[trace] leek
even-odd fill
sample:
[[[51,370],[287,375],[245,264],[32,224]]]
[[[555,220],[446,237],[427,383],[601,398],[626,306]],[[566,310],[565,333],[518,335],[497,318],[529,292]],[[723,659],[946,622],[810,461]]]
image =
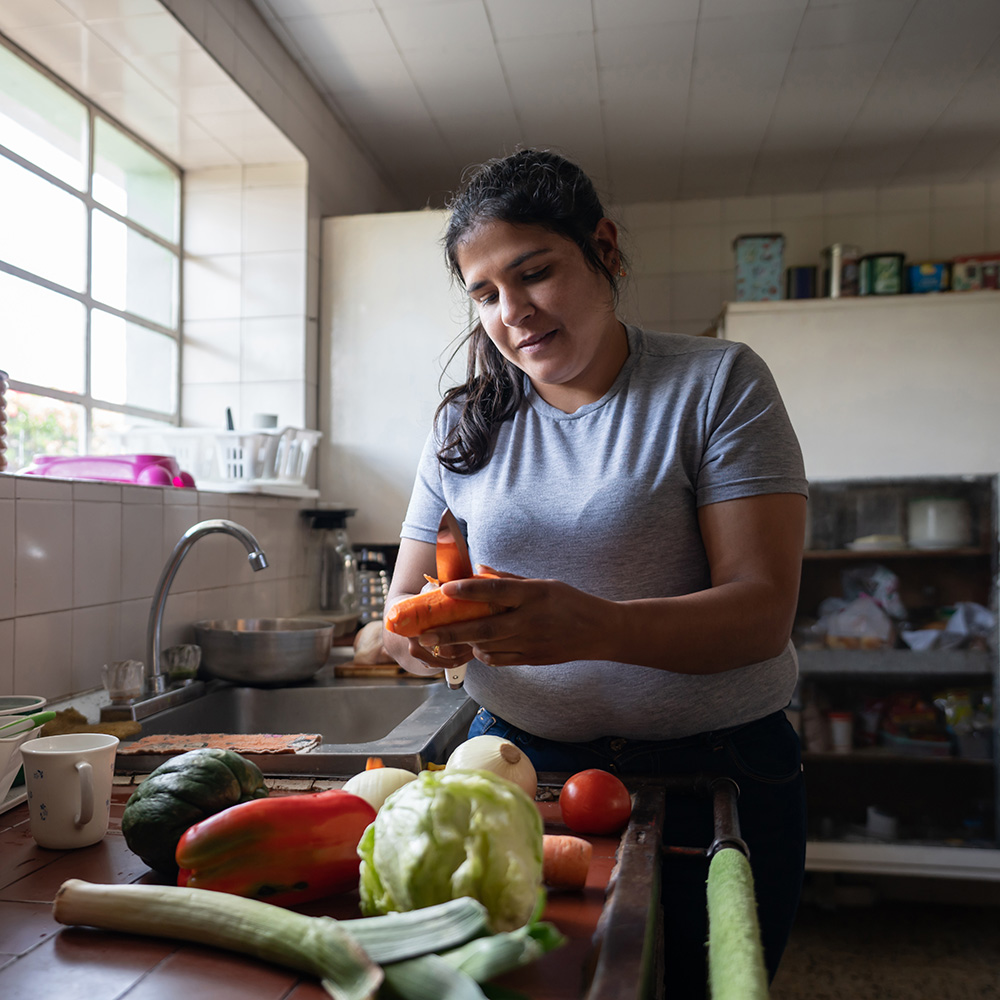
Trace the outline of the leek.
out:
[[[421,955],[442,947],[452,947],[484,932],[487,914],[484,905],[468,897],[403,914],[339,921],[329,917],[310,917],[264,902],[215,891],[172,886],[138,885],[99,885],[72,878],[61,885],[54,902],[53,916],[59,923],[87,925],[110,930],[181,939],[240,952],[318,977],[327,993],[336,1000],[366,1000],[375,994],[383,980],[383,971],[376,962],[389,962]]]

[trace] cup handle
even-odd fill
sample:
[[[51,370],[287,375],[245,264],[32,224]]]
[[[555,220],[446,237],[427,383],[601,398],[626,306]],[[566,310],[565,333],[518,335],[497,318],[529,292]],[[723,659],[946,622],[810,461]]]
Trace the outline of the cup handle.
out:
[[[74,765],[80,779],[80,792],[81,804],[80,811],[74,822],[77,827],[83,827],[92,820],[94,812],[94,798],[93,769],[87,761],[80,761]]]

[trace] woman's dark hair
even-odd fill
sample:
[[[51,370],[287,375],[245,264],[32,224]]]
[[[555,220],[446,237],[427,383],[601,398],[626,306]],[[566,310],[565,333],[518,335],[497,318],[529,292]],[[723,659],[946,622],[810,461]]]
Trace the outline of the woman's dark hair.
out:
[[[456,257],[458,247],[472,230],[486,222],[541,226],[576,243],[589,266],[607,278],[613,294],[617,297],[617,276],[607,268],[595,238],[595,229],[606,213],[592,181],[576,164],[548,150],[524,149],[502,158],[492,159],[474,169],[449,204],[450,219],[443,241],[447,265],[453,276],[465,284]],[[524,396],[523,373],[499,352],[477,321],[455,349],[468,345],[466,382],[447,390],[436,412],[435,421],[453,402],[460,407],[459,419],[438,451],[439,461],[449,470],[468,475],[484,467],[491,456],[499,425],[514,415]]]

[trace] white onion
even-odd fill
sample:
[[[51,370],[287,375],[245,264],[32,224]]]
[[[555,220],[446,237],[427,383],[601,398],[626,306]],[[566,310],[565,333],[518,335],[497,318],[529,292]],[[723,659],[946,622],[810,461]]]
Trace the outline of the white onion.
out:
[[[366,800],[378,812],[387,797],[399,788],[416,779],[416,775],[408,770],[390,767],[376,767],[357,773],[343,785],[343,790]]]
[[[531,760],[510,741],[498,736],[483,734],[467,740],[455,749],[446,762],[446,770],[484,770],[492,772],[518,785],[534,800],[537,790],[537,775]]]

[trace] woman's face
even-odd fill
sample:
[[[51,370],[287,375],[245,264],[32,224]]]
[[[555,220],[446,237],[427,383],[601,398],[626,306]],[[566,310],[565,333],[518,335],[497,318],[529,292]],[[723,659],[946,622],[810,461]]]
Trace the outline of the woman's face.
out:
[[[485,331],[502,355],[526,373],[541,397],[567,413],[599,398],[610,388],[629,352],[624,328],[615,316],[612,290],[606,276],[592,269],[575,242],[542,227],[490,222],[476,226],[456,248],[456,261]],[[598,247],[609,270],[618,267],[617,234],[614,224],[603,218],[595,231]]]

